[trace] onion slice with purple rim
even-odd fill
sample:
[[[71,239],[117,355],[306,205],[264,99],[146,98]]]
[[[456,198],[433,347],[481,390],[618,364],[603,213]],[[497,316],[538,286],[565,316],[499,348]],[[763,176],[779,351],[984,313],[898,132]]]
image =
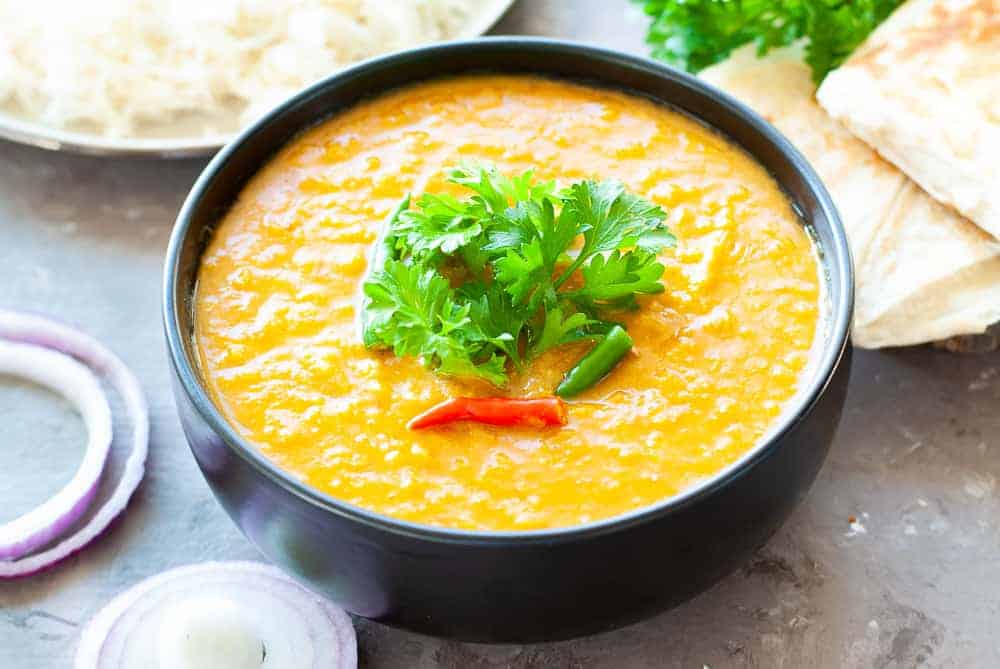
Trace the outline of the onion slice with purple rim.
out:
[[[50,506],[48,501],[34,511],[14,521],[19,532],[25,530],[19,541],[11,541],[5,532],[0,533],[0,544],[7,548],[0,562],[0,578],[14,578],[31,574],[49,567],[79,550],[103,532],[125,507],[142,478],[148,447],[149,422],[147,404],[137,379],[120,359],[96,340],[68,326],[37,315],[0,309],[0,339],[8,342],[7,346],[27,345],[22,351],[31,350],[40,365],[14,372],[70,395],[70,383],[67,379],[64,388],[42,381],[43,375],[56,373],[54,365],[60,365],[67,372],[70,366],[54,362],[54,357],[41,358],[38,346],[76,359],[105,381],[120,395],[132,427],[131,448],[118,483],[105,503],[82,527],[44,550],[28,554],[62,535],[81,515],[94,495],[96,484],[88,485],[95,456],[86,456],[78,474],[54,499],[71,487],[73,504],[67,508],[62,499]],[[101,421],[96,416],[101,410],[80,407],[93,440],[92,420]],[[108,454],[105,447],[97,474],[98,480]],[[107,400],[98,384],[91,392],[96,392],[107,406]],[[44,518],[34,513],[45,508]],[[83,390],[74,386],[73,394]],[[21,523],[29,515],[32,520]]]
[[[174,669],[355,669],[357,665],[357,644],[354,629],[346,613],[270,566],[253,562],[212,562],[173,569],[143,581],[117,596],[88,623],[82,634],[75,661],[75,669],[145,669],[153,666]]]
[[[88,441],[81,465],[71,480],[53,496],[34,509],[15,519],[0,525],[0,560],[13,560],[35,551],[62,534],[81,516],[93,500],[110,448],[112,436],[111,410],[98,380],[90,370],[72,358],[59,352],[32,345],[0,341],[0,374],[6,374],[32,381],[62,395],[76,406],[87,428]]]

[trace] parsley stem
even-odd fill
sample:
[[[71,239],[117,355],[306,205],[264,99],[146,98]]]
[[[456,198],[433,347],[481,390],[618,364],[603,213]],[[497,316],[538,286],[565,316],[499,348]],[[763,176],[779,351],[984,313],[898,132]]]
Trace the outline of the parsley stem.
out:
[[[554,283],[554,287],[556,290],[562,286],[577,269],[584,263],[587,257],[582,251],[577,257]]]

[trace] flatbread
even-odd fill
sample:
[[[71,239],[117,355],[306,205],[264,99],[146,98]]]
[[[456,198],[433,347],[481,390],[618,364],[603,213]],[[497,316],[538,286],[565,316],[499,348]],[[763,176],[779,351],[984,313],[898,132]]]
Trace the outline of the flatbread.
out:
[[[909,0],[875,31],[843,66],[828,75],[817,93],[819,102],[829,113],[943,203],[949,205],[1000,239],[1000,40],[1000,0]]]
[[[782,131],[808,158],[832,194],[847,228],[856,265],[857,289],[854,341],[859,346],[872,348],[916,344],[959,335],[978,334],[1000,319],[1000,244],[975,225],[938,202],[825,113],[813,97],[814,85],[797,49],[775,51],[762,61],[756,58],[752,46],[738,51],[727,61],[704,71],[701,76],[749,104]]]

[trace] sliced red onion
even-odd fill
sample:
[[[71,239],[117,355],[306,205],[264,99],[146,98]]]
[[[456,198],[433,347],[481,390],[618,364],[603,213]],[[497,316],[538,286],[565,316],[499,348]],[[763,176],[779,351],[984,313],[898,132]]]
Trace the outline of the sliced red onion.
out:
[[[60,535],[80,517],[93,500],[110,449],[112,434],[111,410],[98,380],[90,370],[72,358],[60,352],[32,345],[11,343],[0,340],[0,373],[27,379],[61,394],[78,408],[88,431],[88,441],[81,465],[71,480],[53,496],[37,507],[19,517],[0,526],[0,560],[13,560],[39,549]]]
[[[149,422],[147,404],[137,379],[120,359],[96,340],[68,326],[37,315],[0,309],[0,340],[50,349],[72,357],[84,364],[112,387],[121,397],[132,428],[131,449],[116,487],[102,507],[80,528],[49,548],[27,555],[23,553],[24,546],[11,550],[8,559],[0,559],[0,578],[14,578],[31,574],[44,569],[78,551],[103,532],[125,507],[142,478],[148,447]],[[22,538],[32,551],[58,537],[78,519],[93,497],[96,486],[78,485],[71,481],[76,504],[64,513],[55,513],[39,519],[47,531],[34,533],[26,532]],[[81,469],[90,473],[90,465],[86,455]],[[95,392],[108,403],[99,385]],[[106,449],[100,463],[102,468],[107,455]],[[42,374],[36,366],[33,373]],[[60,391],[53,385],[38,381]],[[84,418],[91,427],[85,413]]]
[[[172,569],[144,581],[114,598],[83,630],[75,661],[75,669],[145,669],[151,667],[169,667],[173,669],[356,669],[358,643],[348,614],[294,581],[274,567],[253,562],[211,562]]]

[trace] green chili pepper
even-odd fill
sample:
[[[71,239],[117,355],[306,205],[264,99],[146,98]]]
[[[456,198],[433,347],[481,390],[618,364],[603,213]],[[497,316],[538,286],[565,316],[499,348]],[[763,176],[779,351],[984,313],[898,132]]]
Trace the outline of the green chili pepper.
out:
[[[383,271],[387,260],[396,256],[396,238],[392,233],[393,227],[400,214],[410,208],[410,196],[407,195],[393,210],[384,221],[378,236],[374,243],[371,257],[362,285],[371,277]],[[359,321],[363,343],[367,346],[371,346],[376,343],[369,331],[368,298],[362,296],[359,314]]]
[[[616,325],[609,330],[602,341],[595,346],[567,373],[555,391],[559,397],[572,397],[586,390],[599,382],[609,374],[633,346],[633,341],[624,328]]]

